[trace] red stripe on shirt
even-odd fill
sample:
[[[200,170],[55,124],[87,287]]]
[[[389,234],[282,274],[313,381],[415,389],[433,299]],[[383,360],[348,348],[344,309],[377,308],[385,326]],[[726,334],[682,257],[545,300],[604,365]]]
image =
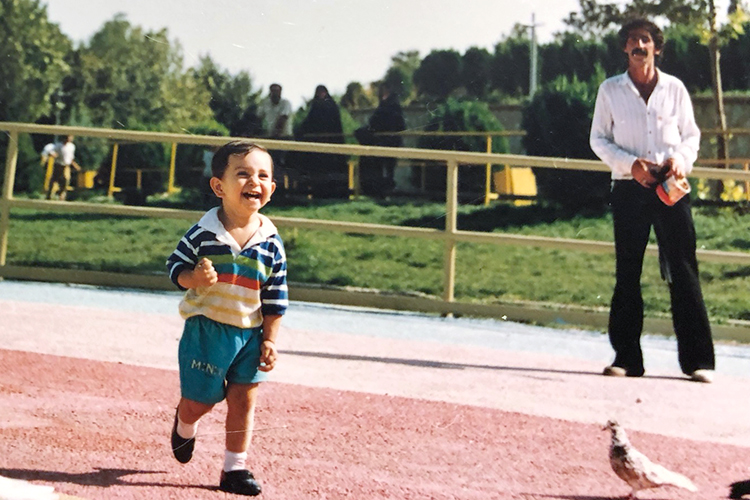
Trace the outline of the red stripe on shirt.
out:
[[[218,282],[231,284],[254,290],[259,290],[260,285],[258,280],[252,279],[234,274],[230,273],[218,274]]]

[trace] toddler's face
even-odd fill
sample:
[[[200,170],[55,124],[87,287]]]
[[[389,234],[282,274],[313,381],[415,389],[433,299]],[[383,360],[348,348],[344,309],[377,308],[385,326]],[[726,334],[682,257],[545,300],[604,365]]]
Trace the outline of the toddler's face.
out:
[[[217,196],[221,198],[225,209],[242,211],[257,212],[269,201],[276,186],[273,180],[272,161],[270,155],[264,151],[256,149],[245,155],[229,155],[228,164],[222,179],[212,178],[212,186]]]

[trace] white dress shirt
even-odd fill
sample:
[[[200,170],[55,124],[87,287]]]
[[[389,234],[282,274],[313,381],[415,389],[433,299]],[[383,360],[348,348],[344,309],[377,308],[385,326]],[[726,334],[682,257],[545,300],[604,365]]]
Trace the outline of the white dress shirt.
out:
[[[657,70],[658,81],[646,104],[627,72],[605,80],[599,88],[590,133],[590,145],[595,154],[612,169],[612,179],[631,179],[631,167],[636,158],[644,158],[659,164],[671,157],[685,168],[686,175],[690,173],[697,156],[700,143],[700,131],[695,121],[693,109],[688,92],[683,83],[675,77]]]
[[[274,104],[269,97],[267,97],[259,103],[258,110],[259,117],[264,121],[265,131],[268,135],[272,135],[275,130],[276,124],[280,117],[287,116],[281,135],[287,137],[292,136],[293,132],[292,126],[293,114],[291,104],[288,100],[281,98],[277,104]]]
[[[57,159],[57,163],[61,163],[66,166],[70,166],[74,160],[75,156],[75,152],[76,148],[74,142],[70,142],[66,143],[56,143],[55,149],[58,155]]]

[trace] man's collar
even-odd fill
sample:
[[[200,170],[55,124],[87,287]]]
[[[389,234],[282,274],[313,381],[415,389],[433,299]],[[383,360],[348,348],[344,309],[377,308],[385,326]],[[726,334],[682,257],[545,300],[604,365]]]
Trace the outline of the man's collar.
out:
[[[621,84],[626,84],[630,83],[634,85],[635,84],[630,76],[628,69],[621,75],[622,77]],[[663,74],[661,70],[656,66],[655,71],[657,78],[657,87],[662,83],[663,77],[662,79]]]

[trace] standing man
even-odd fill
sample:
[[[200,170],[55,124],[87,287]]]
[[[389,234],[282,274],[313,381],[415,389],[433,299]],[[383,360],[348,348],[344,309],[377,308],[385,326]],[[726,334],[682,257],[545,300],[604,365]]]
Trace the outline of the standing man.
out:
[[[68,134],[62,143],[56,143],[53,150],[47,153],[54,158],[54,164],[51,179],[50,177],[49,188],[46,196],[48,200],[57,195],[60,201],[66,200],[67,190],[70,185],[71,175],[71,167],[77,171],[81,170],[80,166],[75,162],[75,145],[73,142],[74,136]],[[59,195],[56,194],[59,189]]]
[[[612,204],[616,258],[616,282],[611,304],[609,323],[609,338],[615,353],[614,363],[604,369],[604,375],[639,377],[645,373],[640,342],[643,324],[643,302],[640,283],[644,254],[652,225],[657,237],[662,275],[669,287],[674,330],[677,338],[679,361],[682,371],[694,381],[708,383],[712,382],[715,363],[712,336],[699,282],[695,232],[688,195],[669,206],[659,199],[655,187],[669,177],[681,179],[690,173],[698,152],[700,137],[688,92],[680,80],[657,69],[656,64],[664,43],[663,32],[653,23],[643,18],[626,23],[619,32],[621,46],[627,55],[628,67],[626,73],[607,79],[599,88],[590,136],[591,149],[612,169]]]
[[[286,138],[291,138],[292,134],[292,108],[289,100],[281,98],[282,90],[281,85],[275,83],[270,85],[269,92],[269,96],[264,99],[259,103],[258,112],[259,117],[263,120],[264,131],[266,136],[273,139]]]
[[[261,120],[265,137],[273,139],[284,139],[291,140],[293,135],[292,126],[292,109],[291,104],[288,100],[281,97],[282,91],[281,85],[277,83],[272,83],[269,88],[269,95],[259,103],[258,110],[258,116]],[[287,175],[286,164],[286,151],[280,150],[269,150],[273,160],[275,168],[276,178],[280,179]],[[282,188],[281,192],[285,186],[285,182],[279,181],[277,184]]]

